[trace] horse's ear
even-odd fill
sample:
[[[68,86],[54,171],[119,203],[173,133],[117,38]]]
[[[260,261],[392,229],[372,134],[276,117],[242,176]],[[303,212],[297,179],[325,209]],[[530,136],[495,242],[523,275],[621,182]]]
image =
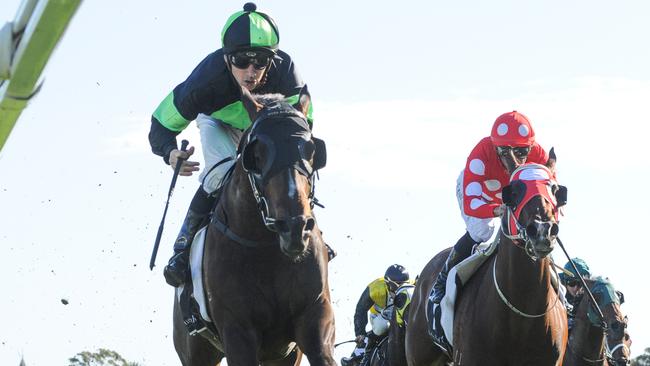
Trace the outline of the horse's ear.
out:
[[[617,290],[616,293],[619,300],[619,304],[622,305],[624,303],[625,299],[624,294],[620,291]]]
[[[255,121],[256,120],[260,110],[264,107],[255,100],[250,92],[244,87],[240,86],[241,90],[241,100],[244,107],[248,114],[251,121]]]
[[[293,105],[294,108],[301,112],[304,116],[308,116],[309,114],[309,110],[311,107],[311,97],[308,90],[307,85],[304,85],[300,91],[298,101],[297,103]]]
[[[521,201],[525,195],[526,190],[526,186],[523,182],[519,180],[515,180],[508,185],[503,187],[502,194],[502,202],[512,209],[515,209]]]
[[[553,175],[554,177],[555,175],[555,171],[556,159],[557,161],[556,155],[554,151],[554,147],[552,147],[549,152],[549,156],[548,160],[545,165],[550,170]]]

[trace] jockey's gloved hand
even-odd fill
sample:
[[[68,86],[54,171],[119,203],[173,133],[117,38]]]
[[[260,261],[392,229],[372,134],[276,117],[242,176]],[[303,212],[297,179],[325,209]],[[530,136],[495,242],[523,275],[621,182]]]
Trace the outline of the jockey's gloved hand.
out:
[[[358,348],[364,348],[365,346],[365,340],[366,336],[363,334],[356,336],[355,341]]]
[[[199,162],[193,161],[188,160],[190,156],[194,153],[194,148],[192,145],[188,150],[184,151],[175,149],[170,152],[169,159],[170,168],[175,169],[181,158],[183,162],[179,171],[179,175],[184,176],[191,176],[195,172],[199,170]]]

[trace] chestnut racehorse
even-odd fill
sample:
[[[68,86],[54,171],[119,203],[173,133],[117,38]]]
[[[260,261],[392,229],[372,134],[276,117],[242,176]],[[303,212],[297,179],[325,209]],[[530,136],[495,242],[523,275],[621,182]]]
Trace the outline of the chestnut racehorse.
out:
[[[510,366],[547,366],[560,365],[563,359],[567,337],[567,322],[565,308],[557,293],[556,278],[548,256],[553,249],[558,230],[558,210],[566,201],[566,188],[555,184],[550,169],[536,164],[526,164],[513,172],[510,184],[503,189],[503,201],[507,206],[498,237],[498,251],[486,260],[459,292],[455,304],[455,312],[453,328],[453,360],[447,358],[439,348],[434,345],[428,331],[426,308],[433,284],[447,257],[450,249],[437,254],[425,267],[420,275],[411,305],[408,326],[406,330],[406,355],[409,366],[447,365],[453,361],[455,365]],[[547,164],[553,167],[554,161]]]

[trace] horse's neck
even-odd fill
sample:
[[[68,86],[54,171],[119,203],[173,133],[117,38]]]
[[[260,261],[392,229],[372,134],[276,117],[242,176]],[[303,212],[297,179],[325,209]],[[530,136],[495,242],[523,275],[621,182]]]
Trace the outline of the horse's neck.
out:
[[[242,236],[246,233],[245,237],[251,239],[255,239],[272,236],[270,231],[267,230],[263,222],[247,176],[240,166],[236,166],[231,179],[226,183],[221,201],[217,209],[217,215],[223,215],[227,225],[230,229]]]
[[[500,243],[497,255],[497,279],[501,288],[512,298],[516,305],[520,304],[520,310],[524,312],[537,314],[545,312],[549,304],[545,301],[548,297],[550,292],[554,291],[551,285],[551,274],[548,259],[542,259],[535,261],[528,257],[523,249],[518,247],[509,239],[508,239],[501,234]]]
[[[602,358],[604,353],[604,343],[605,339],[604,334],[601,328],[592,324],[587,317],[587,313],[589,309],[589,302],[586,296],[580,302],[576,314],[576,322],[571,332],[571,336],[569,340],[574,356],[581,360],[587,359],[592,360],[598,360]]]

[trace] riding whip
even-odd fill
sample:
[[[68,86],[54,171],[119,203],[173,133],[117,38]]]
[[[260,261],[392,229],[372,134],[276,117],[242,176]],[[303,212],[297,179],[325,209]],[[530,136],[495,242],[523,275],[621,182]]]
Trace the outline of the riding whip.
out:
[[[181,158],[178,158],[177,163],[175,167],[174,172],[169,190],[167,199],[162,219],[158,230],[151,257],[149,266],[151,271],[153,270],[162,234],[167,211],[168,209],[170,199],[173,193],[174,188],[182,165],[185,159]],[[186,151],[187,147],[189,143],[187,140],[182,140],[181,145],[181,151]]]
[[[335,348],[343,344],[355,342],[357,341],[353,339],[353,340],[344,341],[336,344],[334,346]]]
[[[561,240],[557,236],[557,240],[561,248],[564,252],[582,285],[590,300],[594,309],[595,309],[600,320],[602,324],[601,325],[602,328],[605,329],[607,328],[607,324],[604,320],[604,316],[594,297],[583,278],[580,272],[566,250]]]

